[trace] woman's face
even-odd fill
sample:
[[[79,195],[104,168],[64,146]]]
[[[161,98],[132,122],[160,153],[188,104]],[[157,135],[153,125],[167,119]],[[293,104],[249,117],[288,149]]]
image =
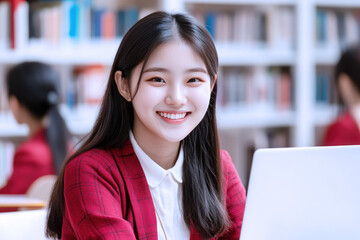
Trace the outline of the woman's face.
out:
[[[24,109],[21,105],[20,103],[14,95],[13,95],[8,98],[9,106],[9,107],[17,123],[20,124],[24,123],[23,119],[23,115],[22,112],[25,111],[20,109]]]
[[[349,108],[351,108],[358,105],[360,101],[360,94],[355,85],[351,79],[347,74],[343,73],[339,75],[338,84],[340,95],[345,105]]]
[[[137,83],[141,72],[142,64],[138,65],[133,71],[130,84],[131,93],[133,97],[132,101],[134,109],[134,121],[133,130],[135,137],[150,141],[164,141],[174,143],[181,141],[197,126],[204,116],[209,105],[210,98],[212,87],[212,83],[206,67],[202,59],[189,45],[182,41],[175,41],[175,40],[159,46],[154,51],[149,58],[143,70],[138,90],[136,91]]]

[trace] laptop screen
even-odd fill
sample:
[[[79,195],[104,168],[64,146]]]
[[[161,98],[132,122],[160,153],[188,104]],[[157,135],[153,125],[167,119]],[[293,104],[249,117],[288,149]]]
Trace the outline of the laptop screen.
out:
[[[240,240],[297,240],[342,239],[351,240],[360,239],[360,146],[338,146],[332,147],[283,148],[273,149],[261,149],[256,151],[254,155],[250,178],[241,236]]]

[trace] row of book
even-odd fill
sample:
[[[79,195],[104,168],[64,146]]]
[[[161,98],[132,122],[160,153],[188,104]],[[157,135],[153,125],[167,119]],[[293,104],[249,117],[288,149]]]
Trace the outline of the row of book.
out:
[[[69,41],[84,41],[96,39],[105,40],[121,38],[137,20],[152,11],[151,9],[140,9],[136,7],[113,7],[93,4],[93,0],[82,0],[52,1],[40,0],[36,1],[14,0],[0,1],[0,49],[15,48],[21,48],[27,45],[31,41],[39,41],[55,45],[66,43]]]
[[[251,108],[258,107],[265,109],[290,110],[292,106],[292,87],[293,83],[290,70],[288,67],[270,67],[272,68],[260,67],[249,68],[243,67],[245,68],[230,68],[224,70],[222,82],[220,86],[220,98],[219,100],[222,106]]]
[[[289,110],[292,105],[292,87],[293,83],[289,67],[273,67],[269,68],[263,67],[229,67],[223,69],[223,73],[219,80],[219,94],[218,101],[221,106],[240,107],[250,107],[259,106],[280,110]],[[85,66],[75,66],[71,71],[70,76],[66,76],[66,79],[62,79],[61,88],[61,100],[71,109],[79,105],[98,105],[101,103],[110,71],[109,66],[97,65],[87,65]],[[5,99],[4,97],[2,107],[0,111],[7,110]],[[1,96],[6,96],[4,88],[0,92]]]
[[[246,108],[251,107],[260,107],[264,109],[290,110],[293,102],[293,83],[292,74],[289,67],[228,67],[223,69],[221,76],[218,82],[219,86],[218,95],[219,104],[224,107],[242,107]],[[63,79],[61,85],[62,101],[71,109],[79,105],[100,105],[105,90],[109,72],[109,67],[101,65],[87,65],[73,68],[69,78]],[[332,67],[328,66],[318,66],[316,70],[316,77],[314,81],[315,87],[315,102],[318,104],[332,104],[336,102],[336,91]],[[0,92],[0,111],[8,111],[7,101],[7,97],[4,86]]]
[[[224,70],[222,82],[219,80],[220,88],[219,101],[222,106],[239,107],[249,108],[250,107],[257,107],[263,109],[291,110],[294,95],[293,92],[293,82],[289,68],[285,67],[272,67],[268,68],[262,67],[257,67],[253,68],[247,67],[239,67],[237,68],[229,68]],[[337,93],[334,78],[333,68],[330,66],[318,66],[316,69],[316,75],[314,80],[315,88],[315,103],[323,105],[336,104],[337,100]]]
[[[270,68],[259,67],[255,68],[225,68],[223,76],[219,83],[219,103],[223,106],[247,106],[262,105],[280,110],[290,110],[292,103],[292,81],[290,71],[288,67],[274,67]],[[88,66],[75,67],[70,81],[65,84],[65,101],[69,108],[72,108],[79,104],[92,105],[99,105],[102,99],[108,78],[109,68],[101,65],[90,65]]]
[[[65,83],[65,93],[66,105],[71,109],[75,107],[80,104],[85,105],[98,105],[101,103],[107,83],[109,70],[108,67],[101,65],[90,65],[88,66],[74,67],[72,77],[69,81]]]
[[[337,93],[336,92],[336,87],[335,85],[333,68],[331,67],[320,66],[316,69],[315,90],[315,100],[317,104],[328,105],[326,104],[331,104],[336,102]]]
[[[72,109],[79,105],[93,106],[97,106],[101,103],[104,93],[110,70],[109,66],[97,65],[85,65],[83,66],[76,66],[70,69],[70,74],[66,74],[66,76],[62,76],[62,78],[60,83],[61,103],[66,105],[70,109]],[[0,88],[0,114],[2,110],[3,111],[9,112],[9,109],[5,83],[1,81]],[[55,69],[60,73],[61,73],[60,69]],[[0,117],[0,121],[2,120]]]
[[[318,8],[316,14],[316,41],[317,45],[321,46],[339,48],[355,43],[360,41],[360,10],[346,10],[326,9]]]
[[[295,39],[295,21],[294,8],[282,6],[265,6],[257,7],[246,6],[231,10],[201,11],[195,11],[193,14],[199,21],[205,25],[214,39],[219,42],[234,42],[241,45],[248,46],[253,46],[260,47],[264,46],[276,48],[293,48]]]

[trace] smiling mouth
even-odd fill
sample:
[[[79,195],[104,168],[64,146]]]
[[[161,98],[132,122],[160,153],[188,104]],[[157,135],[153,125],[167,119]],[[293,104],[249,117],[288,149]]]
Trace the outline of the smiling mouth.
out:
[[[160,116],[168,119],[175,120],[183,119],[189,114],[190,114],[189,112],[179,113],[171,113],[161,112],[157,112]]]

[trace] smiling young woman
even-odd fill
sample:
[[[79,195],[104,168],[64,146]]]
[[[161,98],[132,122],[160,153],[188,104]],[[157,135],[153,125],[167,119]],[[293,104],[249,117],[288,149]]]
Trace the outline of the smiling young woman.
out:
[[[228,153],[219,149],[215,112],[217,83],[218,58],[214,44],[207,31],[189,16],[181,14],[170,14],[163,12],[155,12],[139,20],[123,38],[114,60],[100,112],[92,132],[80,148],[66,163],[53,191],[48,218],[47,234],[55,238],[70,239],[174,239],[239,239],[245,203],[245,191]]]
[[[214,84],[211,80],[204,63],[198,54],[187,44],[180,39],[175,39],[171,41],[163,44],[154,50],[147,61],[147,65],[141,64],[136,67],[133,72],[130,81],[131,90],[125,78],[123,78],[120,71],[114,76],[120,93],[132,102],[134,109],[134,121],[132,130],[135,138],[140,147],[156,162],[165,169],[173,166],[177,157],[181,141],[196,127],[203,118],[207,110],[210,101],[211,91]]]

